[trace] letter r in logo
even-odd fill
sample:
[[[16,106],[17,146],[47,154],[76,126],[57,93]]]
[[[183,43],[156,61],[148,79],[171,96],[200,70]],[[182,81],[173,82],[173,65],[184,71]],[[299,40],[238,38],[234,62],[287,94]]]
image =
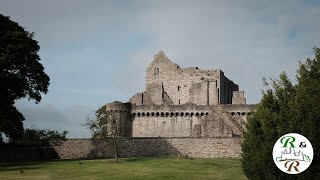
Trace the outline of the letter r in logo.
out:
[[[295,147],[293,143],[295,141],[295,137],[291,136],[286,136],[282,138],[281,138],[280,142],[282,143],[280,144],[284,144],[283,147],[286,148],[287,148],[288,142],[292,148],[296,148]],[[286,140],[285,141],[285,142],[282,141]]]

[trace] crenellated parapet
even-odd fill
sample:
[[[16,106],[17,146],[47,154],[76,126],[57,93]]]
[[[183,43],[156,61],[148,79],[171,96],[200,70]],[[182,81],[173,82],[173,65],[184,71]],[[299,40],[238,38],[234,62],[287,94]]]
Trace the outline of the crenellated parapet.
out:
[[[162,105],[139,105],[128,103],[115,102],[106,105],[107,111],[115,113],[122,119],[119,123],[125,126],[126,132],[125,136],[128,137],[225,137],[242,136],[242,128],[247,116],[251,113],[254,106],[246,105],[205,105],[201,106],[190,103],[182,105],[170,105],[166,104]]]

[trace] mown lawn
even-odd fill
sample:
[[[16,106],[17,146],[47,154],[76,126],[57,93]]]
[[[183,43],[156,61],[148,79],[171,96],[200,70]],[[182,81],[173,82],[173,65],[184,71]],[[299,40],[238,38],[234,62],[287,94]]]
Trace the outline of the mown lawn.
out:
[[[246,178],[241,169],[241,165],[240,160],[232,159],[189,159],[167,158],[125,158],[120,160],[120,164],[114,164],[113,159],[99,160],[65,160],[49,161],[27,162],[4,163],[0,163],[0,179],[246,179]]]

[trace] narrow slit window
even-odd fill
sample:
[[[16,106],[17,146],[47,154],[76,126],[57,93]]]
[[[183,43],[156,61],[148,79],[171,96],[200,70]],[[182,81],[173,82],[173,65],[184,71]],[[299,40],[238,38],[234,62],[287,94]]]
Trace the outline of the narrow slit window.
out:
[[[154,75],[158,75],[159,73],[159,68],[154,68]]]
[[[178,91],[180,91],[180,86],[177,87]]]
[[[220,90],[218,88],[218,103],[220,103]]]

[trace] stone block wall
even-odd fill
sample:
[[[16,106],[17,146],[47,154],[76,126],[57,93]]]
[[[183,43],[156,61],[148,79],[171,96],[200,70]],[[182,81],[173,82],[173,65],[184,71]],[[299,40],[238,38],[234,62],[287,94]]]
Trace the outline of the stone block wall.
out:
[[[244,95],[244,91],[234,91],[233,94],[232,100],[232,104],[246,104],[246,99]]]
[[[196,158],[240,158],[241,149],[240,144],[241,139],[238,137],[234,138],[125,138],[119,139],[119,147],[120,157],[146,157],[150,156],[154,157],[171,156],[177,156],[181,154]],[[69,139],[60,146],[54,148],[61,159],[97,158],[109,158],[113,157],[112,139],[99,140],[83,139]]]
[[[156,116],[149,117],[143,116],[145,117],[133,117],[133,128],[132,136],[135,137],[187,137],[191,136],[192,133],[194,128],[197,124],[200,124],[200,119],[205,117],[197,116],[199,117],[193,116],[181,116],[179,113],[179,116],[164,116],[160,116],[156,117]]]
[[[239,90],[239,86],[232,81],[225,77],[223,72],[221,70],[220,72],[220,80],[219,93],[220,97],[219,98],[219,103],[222,104],[232,104],[232,100],[233,92]]]
[[[239,91],[239,86],[227,78],[222,71],[218,69],[214,70],[204,70],[196,67],[182,68],[178,65],[171,62],[165,54],[161,51],[155,56],[153,61],[151,62],[146,71],[146,92],[150,94],[154,101],[157,105],[161,104],[161,95],[164,90],[173,102],[174,105],[184,104],[189,102],[194,103],[197,105],[231,104],[232,104],[233,91]]]

